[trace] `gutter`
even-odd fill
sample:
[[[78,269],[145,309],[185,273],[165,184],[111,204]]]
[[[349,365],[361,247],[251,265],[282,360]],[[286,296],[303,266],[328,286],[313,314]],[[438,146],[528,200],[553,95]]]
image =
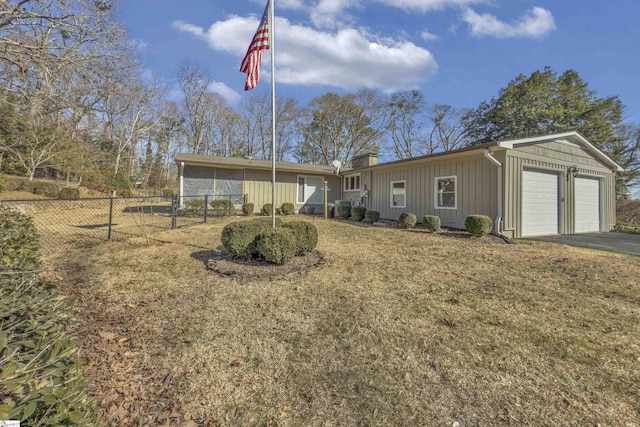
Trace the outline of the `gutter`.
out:
[[[498,168],[498,186],[497,209],[497,215],[495,219],[494,230],[494,234],[500,237],[508,243],[515,244],[513,240],[502,233],[503,199],[504,190],[503,175],[503,167],[501,163],[496,159],[488,148],[484,148],[484,156],[492,163]]]

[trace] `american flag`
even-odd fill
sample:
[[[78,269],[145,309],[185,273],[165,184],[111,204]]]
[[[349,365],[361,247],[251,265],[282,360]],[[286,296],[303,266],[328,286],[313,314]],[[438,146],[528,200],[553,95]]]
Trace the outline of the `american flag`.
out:
[[[269,49],[269,38],[270,34],[269,17],[269,13],[270,1],[269,1],[264,12],[262,19],[244,58],[240,67],[240,71],[247,74],[247,77],[245,85],[245,91],[255,88],[259,82],[260,70],[262,59],[262,51],[265,49]]]

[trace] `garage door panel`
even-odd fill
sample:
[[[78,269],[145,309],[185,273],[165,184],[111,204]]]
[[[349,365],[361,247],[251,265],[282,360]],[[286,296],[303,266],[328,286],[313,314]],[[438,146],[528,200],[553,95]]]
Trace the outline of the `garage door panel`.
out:
[[[576,233],[589,232],[596,232],[600,231],[600,183],[599,179],[576,177],[574,183],[575,216],[574,214],[575,223],[574,230]]]
[[[559,215],[559,202],[558,175],[551,173],[524,170],[523,174],[522,197],[522,236],[530,236],[556,234],[558,233]]]

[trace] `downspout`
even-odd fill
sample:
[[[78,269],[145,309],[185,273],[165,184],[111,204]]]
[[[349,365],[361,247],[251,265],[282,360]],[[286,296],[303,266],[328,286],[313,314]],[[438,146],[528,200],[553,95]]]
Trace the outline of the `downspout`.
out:
[[[183,178],[184,170],[184,162],[180,162],[179,167],[179,187],[180,205],[181,209],[183,207],[184,193],[184,176]]]
[[[498,174],[497,215],[495,219],[494,230],[494,234],[500,237],[509,243],[515,243],[513,240],[502,233],[503,200],[504,189],[503,178],[503,166],[493,155],[488,148],[484,148],[484,156],[492,163],[496,166],[498,170]]]

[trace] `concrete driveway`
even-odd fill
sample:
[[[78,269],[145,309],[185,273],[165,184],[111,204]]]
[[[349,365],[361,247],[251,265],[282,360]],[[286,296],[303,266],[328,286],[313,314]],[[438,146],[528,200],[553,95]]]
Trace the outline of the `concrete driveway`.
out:
[[[569,235],[556,235],[525,238],[528,240],[558,243],[573,246],[623,253],[640,256],[640,235],[614,232],[607,233],[589,233]]]

